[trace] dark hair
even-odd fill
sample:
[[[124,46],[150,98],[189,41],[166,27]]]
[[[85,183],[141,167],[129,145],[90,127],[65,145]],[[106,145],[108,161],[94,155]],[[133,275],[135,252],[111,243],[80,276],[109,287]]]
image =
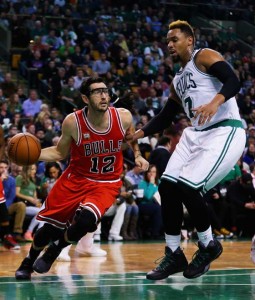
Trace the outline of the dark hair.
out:
[[[119,108],[124,108],[134,113],[134,94],[133,92],[129,92],[127,93],[121,97],[119,99],[114,105],[114,107]]]
[[[180,20],[176,20],[178,21],[174,21],[169,24],[169,28],[170,30],[175,29],[179,29],[187,36],[191,36],[193,39],[193,46],[195,43],[195,38],[194,31],[191,25],[186,21]]]
[[[45,175],[46,177],[50,177],[50,176],[49,172],[52,167],[54,167],[59,170],[59,178],[62,173],[62,170],[59,164],[60,163],[54,162],[49,162],[46,164],[45,171]]]
[[[103,79],[100,77],[90,77],[86,79],[82,82],[80,89],[80,93],[87,96],[88,97],[90,93],[90,85],[91,85],[95,83],[103,83],[101,82],[105,83]]]
[[[158,140],[157,146],[164,146],[168,143],[170,142],[170,138],[166,136],[162,135],[164,136],[161,136]]]
[[[157,169],[156,165],[152,164],[150,164],[148,170],[144,172],[144,179],[147,183],[148,181],[149,183],[148,174],[151,170],[154,166],[156,168],[156,172],[155,183],[157,185],[159,184],[159,180],[158,167]]]

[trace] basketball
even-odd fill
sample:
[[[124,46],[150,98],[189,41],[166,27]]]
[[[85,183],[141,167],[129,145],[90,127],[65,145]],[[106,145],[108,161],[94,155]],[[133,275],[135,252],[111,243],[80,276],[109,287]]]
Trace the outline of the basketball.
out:
[[[28,166],[33,164],[37,162],[41,152],[41,146],[39,141],[36,137],[31,134],[27,133],[20,133],[18,134],[17,134],[11,138],[8,144],[7,150],[8,154],[10,160],[20,166]]]

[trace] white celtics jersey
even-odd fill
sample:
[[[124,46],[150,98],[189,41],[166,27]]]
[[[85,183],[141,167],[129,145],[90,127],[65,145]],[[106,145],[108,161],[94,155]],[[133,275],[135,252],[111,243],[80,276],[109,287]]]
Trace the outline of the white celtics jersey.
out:
[[[209,103],[220,90],[223,84],[215,77],[211,75],[204,73],[197,68],[195,64],[194,58],[196,54],[199,50],[195,50],[192,55],[191,59],[183,69],[181,68],[179,72],[175,76],[173,80],[173,84],[176,92],[179,98],[181,99],[183,107],[192,124],[196,129],[200,130],[213,125],[224,120],[240,120],[239,110],[236,101],[234,97],[228,100],[219,107],[217,112],[212,118],[208,124],[208,122],[200,127],[198,124],[198,118],[194,119],[194,115],[192,109],[208,103]]]

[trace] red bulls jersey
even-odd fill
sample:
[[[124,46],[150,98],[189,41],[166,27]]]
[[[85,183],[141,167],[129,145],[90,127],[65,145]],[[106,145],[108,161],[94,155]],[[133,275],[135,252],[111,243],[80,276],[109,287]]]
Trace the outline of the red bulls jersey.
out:
[[[3,184],[1,178],[0,180],[0,203],[4,203],[6,201],[4,193],[4,189]]]
[[[68,169],[73,173],[79,176],[82,176],[95,181],[114,181],[119,179],[123,169],[123,157],[121,148],[125,132],[122,126],[121,120],[118,112],[115,108],[111,107],[108,109],[109,121],[109,125],[106,131],[103,132],[95,130],[89,123],[86,116],[86,108],[75,112],[76,122],[77,120],[78,138],[77,142],[73,141],[71,145],[71,157],[70,164]]]

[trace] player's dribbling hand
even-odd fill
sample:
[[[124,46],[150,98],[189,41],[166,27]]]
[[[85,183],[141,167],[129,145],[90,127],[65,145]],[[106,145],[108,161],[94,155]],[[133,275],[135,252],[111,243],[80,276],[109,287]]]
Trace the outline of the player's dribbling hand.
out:
[[[147,171],[149,167],[149,162],[146,160],[140,155],[136,158],[135,159],[135,164],[143,170],[143,171]]]

